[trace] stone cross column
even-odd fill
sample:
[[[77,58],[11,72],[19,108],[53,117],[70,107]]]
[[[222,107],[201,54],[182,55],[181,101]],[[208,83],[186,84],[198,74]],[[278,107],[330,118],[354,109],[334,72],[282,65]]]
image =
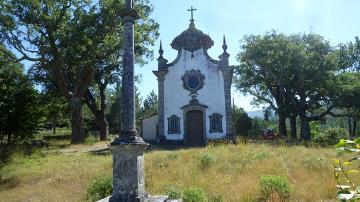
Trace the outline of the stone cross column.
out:
[[[137,14],[133,7],[133,0],[127,0],[125,9],[122,16],[124,20],[124,40],[123,47],[124,51],[123,58],[123,64],[122,89],[122,94],[124,99],[122,99],[123,111],[123,121],[121,134],[124,139],[129,138],[136,135],[135,116],[135,102],[134,79],[134,22],[137,18]]]
[[[134,79],[134,21],[139,18],[138,13],[133,8],[133,0],[126,0],[125,8],[121,12],[124,23],[124,41],[123,48],[124,52],[123,57],[122,95],[123,96],[122,109],[122,122],[123,120],[122,129],[119,136],[111,143],[110,147],[113,157],[113,193],[109,200],[111,202],[142,202],[147,198],[147,194],[145,191],[144,168],[144,151],[148,144],[143,141],[141,137],[137,135],[135,123],[135,102]]]

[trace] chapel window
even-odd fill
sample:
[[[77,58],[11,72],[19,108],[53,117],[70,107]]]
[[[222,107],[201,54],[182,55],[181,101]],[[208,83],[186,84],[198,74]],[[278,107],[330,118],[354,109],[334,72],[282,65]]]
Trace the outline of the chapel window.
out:
[[[208,132],[212,133],[219,132],[223,132],[222,125],[222,115],[217,113],[215,113],[210,116],[209,115],[210,123],[210,131]]]
[[[180,118],[175,115],[173,115],[168,118],[168,134],[178,134],[182,133],[180,131]]]

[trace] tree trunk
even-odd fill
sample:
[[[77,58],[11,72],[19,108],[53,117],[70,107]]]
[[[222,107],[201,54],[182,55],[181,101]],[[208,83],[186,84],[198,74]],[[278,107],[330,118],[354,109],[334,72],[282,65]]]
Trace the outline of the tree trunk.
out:
[[[71,98],[71,112],[72,110],[71,123],[72,130],[71,137],[71,144],[76,144],[83,143],[85,139],[85,136],[82,125],[83,124],[82,111],[82,106],[81,99],[73,96]]]
[[[351,117],[349,114],[348,119],[348,123],[349,137],[350,135],[349,139],[352,139],[352,126],[351,121]]]
[[[356,130],[357,122],[356,118],[353,118],[353,129],[352,136],[355,137],[356,135]]]
[[[11,138],[11,134],[8,134],[7,137],[7,144],[10,145],[12,143]]]
[[[302,115],[301,117],[300,115],[301,125],[301,130],[300,134],[302,139],[306,141],[310,141],[310,127],[308,117],[306,115]]]
[[[286,121],[286,116],[282,113],[278,113],[279,117],[278,125],[279,135],[286,137],[287,137]]]
[[[109,125],[107,120],[105,114],[104,114],[100,112],[99,112],[97,116],[96,117],[99,128],[100,134],[100,141],[103,141],[107,139],[109,132],[109,128],[108,124]]]
[[[52,123],[53,134],[56,134],[56,124]]]
[[[296,114],[292,114],[290,118],[291,134],[291,138],[293,139],[297,139],[297,133],[296,118]]]

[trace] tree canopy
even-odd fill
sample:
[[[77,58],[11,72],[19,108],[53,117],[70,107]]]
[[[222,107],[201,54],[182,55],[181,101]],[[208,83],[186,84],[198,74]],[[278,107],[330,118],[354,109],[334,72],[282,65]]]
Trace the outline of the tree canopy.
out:
[[[39,94],[34,88],[32,83],[24,74],[22,65],[16,62],[12,62],[8,60],[7,55],[12,53],[2,54],[0,51],[0,115],[0,144],[13,144],[30,140],[37,131],[42,117],[42,112],[40,105]]]
[[[324,38],[316,34],[299,34],[289,35],[279,34],[273,31],[267,33],[263,36],[246,36],[243,41],[242,51],[238,56],[238,60],[240,64],[236,70],[236,86],[242,93],[254,95],[254,103],[265,103],[271,106],[277,113],[279,117],[279,132],[286,136],[286,128],[285,121],[287,117],[295,117],[295,122],[291,122],[292,127],[296,127],[296,115],[299,116],[301,121],[301,137],[306,140],[310,140],[310,132],[309,121],[319,120],[329,113],[335,106],[331,98],[334,92],[334,85],[335,71],[339,68],[336,59],[336,55],[333,48]],[[296,128],[292,131],[296,132]]]

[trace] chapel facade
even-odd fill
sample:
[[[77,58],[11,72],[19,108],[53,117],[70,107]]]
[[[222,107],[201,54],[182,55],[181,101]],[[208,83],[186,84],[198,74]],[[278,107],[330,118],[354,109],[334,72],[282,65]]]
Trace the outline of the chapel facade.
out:
[[[169,142],[173,141],[182,142],[187,145],[193,146],[206,144],[209,139],[232,138],[231,101],[231,86],[234,67],[229,66],[229,56],[227,49],[226,41],[224,36],[222,47],[223,51],[218,60],[213,59],[209,56],[207,51],[214,45],[214,41],[207,35],[195,27],[194,19],[191,17],[189,27],[172,41],[171,47],[178,51],[176,59],[170,63],[164,57],[161,41],[158,60],[158,69],[152,72],[157,76],[158,82],[158,99],[159,103],[156,136],[156,140],[161,142],[165,141]]]

